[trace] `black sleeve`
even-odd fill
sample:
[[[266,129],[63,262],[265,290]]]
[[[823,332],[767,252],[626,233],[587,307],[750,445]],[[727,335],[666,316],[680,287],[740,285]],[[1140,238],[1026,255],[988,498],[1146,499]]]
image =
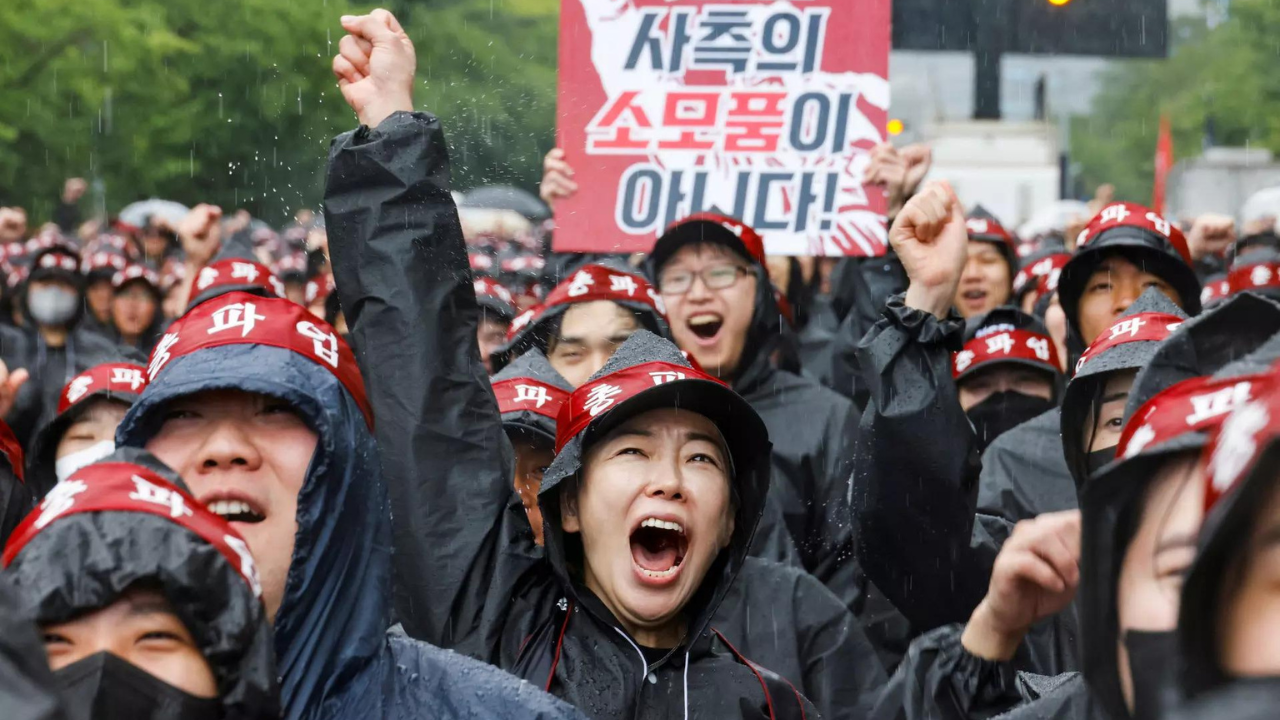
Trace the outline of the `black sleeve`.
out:
[[[802,645],[798,656],[804,660],[804,692],[824,713],[829,720],[862,718],[888,680],[875,648],[863,628],[836,596],[810,576],[802,576],[793,588],[798,639]]]
[[[947,625],[920,636],[911,645],[906,657],[886,685],[869,717],[878,720],[976,720],[997,716],[1027,701],[1014,663],[991,661],[972,655],[961,644],[964,625]]]
[[[59,199],[58,205],[55,207],[52,218],[56,225],[66,234],[74,234],[81,222],[81,213],[78,204],[72,203],[66,203]]]
[[[336,284],[374,411],[381,466],[389,489],[393,529],[396,609],[408,635],[450,648],[489,630],[481,625],[486,605],[509,601],[511,577],[497,571],[510,529],[505,508],[512,491],[513,455],[475,342],[478,311],[458,215],[450,193],[450,167],[441,123],[429,113],[395,113],[375,129],[363,127],[337,138],[332,144],[328,166],[325,209]]]
[[[887,302],[883,317],[862,340],[858,350],[859,364],[870,395],[858,440],[853,493],[854,518],[858,525],[858,556],[868,577],[921,632],[949,623],[965,621],[986,593],[990,570],[985,554],[971,549],[979,470],[971,425],[961,409],[950,371],[950,353],[959,347],[962,326],[957,315],[942,322],[930,314],[906,307],[900,295]]]

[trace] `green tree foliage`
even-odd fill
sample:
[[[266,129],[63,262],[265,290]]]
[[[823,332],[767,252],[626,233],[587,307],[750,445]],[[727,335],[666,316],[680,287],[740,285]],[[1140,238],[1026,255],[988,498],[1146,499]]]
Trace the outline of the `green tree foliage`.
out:
[[[271,221],[281,221],[287,209],[318,202],[328,140],[355,123],[329,72],[341,33],[338,16],[374,8],[338,0],[25,0],[0,3],[0,203],[26,205],[36,218],[46,218],[65,177],[77,175],[102,179],[109,210],[148,196],[245,208]],[[540,173],[540,154],[553,142],[557,0],[522,0],[401,2],[398,10],[418,48],[421,81],[418,104],[442,115],[451,131],[460,188],[496,180],[531,185]]]
[[[1076,119],[1071,128],[1072,156],[1081,165],[1083,182],[1087,188],[1106,182],[1115,183],[1118,197],[1147,203],[1151,197],[1155,149],[1162,113],[1170,119],[1176,159],[1199,155],[1210,118],[1218,145],[1265,147],[1280,153],[1280,76],[1274,71],[1280,57],[1280,5],[1268,0],[1233,0],[1230,19],[1210,30],[1192,21],[1175,25],[1173,49],[1168,60],[1118,62],[1107,76],[1090,116]]]

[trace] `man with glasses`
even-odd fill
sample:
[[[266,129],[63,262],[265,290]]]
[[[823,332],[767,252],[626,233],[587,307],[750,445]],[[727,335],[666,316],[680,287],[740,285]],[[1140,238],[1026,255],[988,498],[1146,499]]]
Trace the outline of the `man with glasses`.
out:
[[[785,521],[807,570],[827,585],[860,619],[884,656],[885,636],[900,634],[895,612],[875,593],[876,601],[868,602],[866,583],[852,557],[853,537],[848,499],[852,450],[859,419],[852,402],[799,373],[796,355],[766,271],[763,239],[755,230],[737,220],[714,213],[700,213],[672,226],[656,243],[649,258],[649,269],[666,310],[673,339],[708,373],[730,384],[763,418],[773,442],[771,493],[782,507]]]

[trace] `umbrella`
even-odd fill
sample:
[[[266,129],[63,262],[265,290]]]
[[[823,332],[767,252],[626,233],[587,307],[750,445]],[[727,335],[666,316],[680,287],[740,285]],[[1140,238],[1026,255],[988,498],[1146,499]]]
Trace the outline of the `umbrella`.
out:
[[[459,207],[479,209],[510,210],[534,221],[540,221],[551,217],[551,211],[540,199],[531,193],[514,187],[502,185],[481,187],[464,194]]]
[[[122,222],[140,228],[145,226],[150,217],[156,216],[165,220],[175,227],[189,212],[188,207],[173,201],[153,198],[132,203],[120,211],[117,218]]]

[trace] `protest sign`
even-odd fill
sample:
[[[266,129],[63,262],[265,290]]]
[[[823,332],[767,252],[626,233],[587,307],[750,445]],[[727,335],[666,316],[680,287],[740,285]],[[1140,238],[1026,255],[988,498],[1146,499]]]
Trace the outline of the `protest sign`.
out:
[[[644,252],[666,225],[693,213],[712,209],[741,219],[763,233],[770,254],[875,255],[884,251],[884,192],[861,182],[871,149],[884,138],[889,96],[887,80],[891,0],[562,0],[557,141],[574,168],[581,192],[556,206],[555,250],[589,252]]]

